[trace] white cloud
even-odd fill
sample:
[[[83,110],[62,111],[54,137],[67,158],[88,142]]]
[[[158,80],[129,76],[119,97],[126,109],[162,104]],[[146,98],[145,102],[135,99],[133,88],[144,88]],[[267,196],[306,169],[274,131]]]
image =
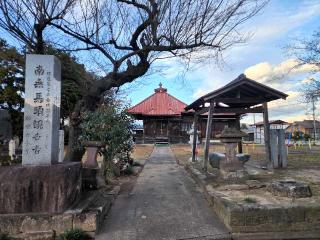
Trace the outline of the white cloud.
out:
[[[199,88],[194,92],[193,97],[194,98],[196,99],[199,98],[209,92],[204,90],[204,89]]]
[[[276,82],[285,80],[289,77],[300,74],[306,73],[310,73],[318,68],[314,65],[308,64],[299,65],[298,61],[294,59],[289,59],[284,61],[277,65],[273,65],[268,62],[262,62],[249,67],[244,71],[247,77],[258,81],[263,83],[268,82]]]
[[[249,27],[249,31],[254,32],[253,40],[256,42],[266,41],[271,38],[286,34],[288,32],[302,25],[308,23],[312,19],[319,16],[320,10],[320,3],[313,2],[311,3],[302,3],[300,7],[297,9],[278,12],[270,12],[268,16],[263,19],[260,24],[256,24],[256,22],[253,22],[253,26]],[[275,9],[278,6],[274,6]]]
[[[301,84],[309,84],[313,82],[314,81],[316,80],[312,77],[308,77],[300,81]]]

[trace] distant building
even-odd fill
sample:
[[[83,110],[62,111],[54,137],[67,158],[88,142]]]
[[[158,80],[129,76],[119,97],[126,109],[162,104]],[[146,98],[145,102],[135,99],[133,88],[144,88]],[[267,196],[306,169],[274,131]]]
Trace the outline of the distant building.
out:
[[[254,130],[255,128],[248,124],[244,123],[242,123],[241,126],[241,131],[245,132],[246,134],[247,132],[247,136],[243,137],[243,141],[253,142],[254,140]]]
[[[258,122],[256,123],[251,125],[253,128],[254,135],[254,139],[255,143],[264,143],[264,123],[262,122]],[[271,129],[287,129],[287,128],[290,124],[290,123],[280,120],[271,120],[270,122],[269,120],[270,128]]]
[[[312,137],[314,137],[314,124],[313,120],[305,120],[301,121],[296,121],[289,125],[286,129],[286,133],[290,134],[296,131],[300,132],[304,134],[308,134]],[[316,138],[319,139],[320,133],[320,122],[316,120],[315,122],[316,126],[316,130],[317,134]]]

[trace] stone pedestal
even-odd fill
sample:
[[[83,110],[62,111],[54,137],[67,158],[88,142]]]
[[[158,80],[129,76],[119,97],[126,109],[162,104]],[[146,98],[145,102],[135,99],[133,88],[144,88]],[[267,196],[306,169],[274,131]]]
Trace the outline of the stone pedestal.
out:
[[[240,162],[236,156],[236,149],[238,145],[238,141],[233,141],[233,142],[229,140],[228,142],[224,141],[221,141],[225,143],[225,153],[226,151],[224,162],[223,160],[220,164],[220,169],[222,169],[225,171],[232,171],[241,170],[243,169],[243,165],[242,162]]]
[[[60,213],[66,210],[80,198],[81,188],[81,163],[66,163],[64,164],[57,164],[49,166],[14,166],[0,167],[0,214],[25,213],[33,212],[34,213],[44,212],[51,213]]]
[[[224,129],[220,136],[221,140],[221,142],[225,144],[225,158],[220,161],[220,173],[223,179],[230,180],[239,179],[239,178],[243,179],[247,178],[248,175],[244,168],[244,161],[239,161],[239,158],[237,157],[237,153],[236,149],[243,136],[247,135],[239,130],[232,128],[226,128],[228,129]]]

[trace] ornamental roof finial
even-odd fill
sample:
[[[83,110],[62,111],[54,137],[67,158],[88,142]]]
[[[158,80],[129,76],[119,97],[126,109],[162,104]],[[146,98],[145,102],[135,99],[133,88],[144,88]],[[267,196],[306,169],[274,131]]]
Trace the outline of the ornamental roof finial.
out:
[[[167,92],[167,89],[162,87],[163,86],[161,82],[159,83],[159,87],[155,89],[156,94],[157,93],[160,93]]]

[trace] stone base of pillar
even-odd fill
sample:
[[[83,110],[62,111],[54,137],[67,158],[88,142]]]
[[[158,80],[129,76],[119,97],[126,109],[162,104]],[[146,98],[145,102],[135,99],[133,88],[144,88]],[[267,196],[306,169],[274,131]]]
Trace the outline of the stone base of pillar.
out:
[[[66,163],[42,166],[10,166],[0,167],[0,214],[25,213],[61,213],[76,203],[79,198],[80,200],[81,186],[81,164],[73,162],[71,163]]]
[[[106,186],[105,179],[103,178],[102,171],[100,168],[84,168],[86,167],[82,168],[82,187],[84,191],[89,190],[93,190],[101,188]]]

